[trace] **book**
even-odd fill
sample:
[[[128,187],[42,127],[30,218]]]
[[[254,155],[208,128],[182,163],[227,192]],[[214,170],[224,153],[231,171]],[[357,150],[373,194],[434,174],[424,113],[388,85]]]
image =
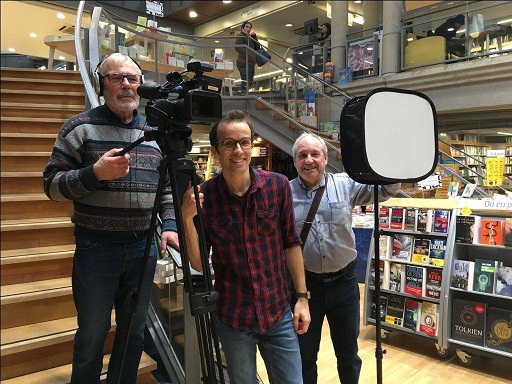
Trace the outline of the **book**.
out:
[[[390,217],[389,208],[384,207],[380,207],[379,210],[379,228],[386,229],[390,228]]]
[[[421,306],[420,317],[419,331],[425,334],[432,336],[437,336],[438,330],[438,304],[426,301],[423,301]]]
[[[444,265],[444,261],[446,250],[446,244],[447,238],[432,238],[431,241],[429,255],[429,264],[441,267],[445,266]]]
[[[448,233],[450,214],[450,210],[435,209],[433,213],[433,221],[434,219],[433,228],[433,232],[442,233]]]
[[[410,261],[413,245],[413,239],[414,239],[412,235],[400,234],[396,234],[392,237],[394,237],[392,250],[391,255],[391,259],[397,259],[405,261]]]
[[[405,275],[404,292],[416,296],[421,297],[425,296],[425,292],[426,286],[425,287],[426,279],[426,268],[417,266],[409,265],[405,265]]]
[[[482,219],[481,221],[480,240],[480,244],[493,245],[504,245],[504,221],[496,219]]]
[[[405,266],[401,264],[392,262],[389,267],[388,289],[392,291],[399,292],[403,292],[403,286],[405,279]]]
[[[461,195],[462,197],[469,198],[472,196],[476,188],[476,184],[467,184],[464,189]]]
[[[416,220],[417,210],[414,208],[408,208],[406,209],[405,220],[405,228],[406,230],[415,231],[416,229]]]
[[[401,230],[405,229],[405,215],[406,211],[405,208],[397,207],[393,207],[391,208],[390,209],[390,228],[392,229],[396,229]]]
[[[474,266],[474,262],[466,260],[461,260],[453,259],[453,266],[451,278],[451,287],[469,291],[473,291]]]
[[[385,322],[391,324],[398,326],[402,326],[403,317],[404,315],[404,311],[405,297],[396,295],[388,295],[387,301],[387,305],[385,318]]]
[[[451,331],[451,336],[453,339],[462,341],[477,345],[484,346],[485,340],[484,335],[485,331],[486,309],[487,303],[479,302],[454,298],[452,302]]]
[[[507,246],[512,247],[512,218],[508,217],[505,220],[504,240],[504,245]]]
[[[512,311],[504,309],[492,307],[487,308],[486,329],[486,345],[487,347],[508,352],[512,352]]]
[[[432,210],[422,208],[418,208],[417,212],[416,221],[416,231],[427,232],[431,232],[432,226]]]
[[[503,262],[498,262],[496,269],[496,279],[494,293],[498,295],[512,297],[512,266],[506,266]],[[510,261],[511,265],[512,265],[512,261]]]
[[[457,197],[458,192],[459,188],[459,182],[457,181],[451,181],[448,187],[448,198],[453,198]]]
[[[479,242],[480,231],[481,221],[481,216],[464,215],[466,216],[457,215],[455,223],[455,243],[476,244]]]
[[[438,299],[442,298],[441,297],[442,270],[435,268],[431,267],[427,267],[426,270],[425,296],[431,298]]]
[[[419,322],[421,307],[421,302],[417,300],[410,298],[405,298],[404,310],[403,327],[417,331],[419,327]]]
[[[411,259],[412,262],[416,263],[425,264],[429,264],[430,243],[430,239],[422,238],[414,238],[414,244]]]
[[[392,237],[390,236],[384,235],[380,235],[379,238],[379,254],[381,259],[389,259],[390,257],[392,246]]]
[[[379,260],[379,270],[380,288],[384,288],[388,286],[388,281],[385,272],[385,263],[383,260]],[[371,259],[371,277],[369,283],[371,287],[375,287],[375,259]]]
[[[477,292],[492,293],[494,292],[496,261],[484,259],[475,259],[474,269],[473,286],[473,291]]]
[[[380,296],[380,317],[381,321],[385,321],[386,312],[387,308],[387,299],[388,295],[382,294]],[[376,299],[377,297],[375,293],[373,296],[372,306],[370,316],[370,318],[375,319],[376,319],[376,307],[377,309],[376,303]]]

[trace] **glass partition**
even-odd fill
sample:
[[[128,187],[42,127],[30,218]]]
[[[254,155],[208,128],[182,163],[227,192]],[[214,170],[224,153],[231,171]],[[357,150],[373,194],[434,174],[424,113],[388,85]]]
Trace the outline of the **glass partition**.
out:
[[[402,69],[431,65],[445,62],[449,63],[474,58],[507,54],[512,48],[512,1],[469,1],[467,2],[444,2],[412,11],[405,14],[402,32],[403,42]]]

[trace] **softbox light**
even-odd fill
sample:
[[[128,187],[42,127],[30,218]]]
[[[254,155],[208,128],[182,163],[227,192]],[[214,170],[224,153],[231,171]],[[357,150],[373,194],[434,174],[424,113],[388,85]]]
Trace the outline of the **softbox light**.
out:
[[[340,118],[340,139],[342,159],[345,170],[351,178],[360,183],[384,185],[399,182],[415,182],[424,179],[432,173],[437,165],[438,142],[437,135],[437,118],[435,108],[431,100],[421,92],[389,88],[377,88],[366,95],[349,100],[342,110]]]

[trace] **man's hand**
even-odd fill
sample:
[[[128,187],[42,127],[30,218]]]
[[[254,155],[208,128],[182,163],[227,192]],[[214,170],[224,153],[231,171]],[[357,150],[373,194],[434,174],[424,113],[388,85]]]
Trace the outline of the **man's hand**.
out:
[[[309,309],[308,300],[305,298],[299,298],[295,306],[294,311],[294,328],[297,334],[302,334],[306,333],[309,327],[311,320]]]
[[[162,254],[166,252],[166,249],[167,245],[168,245],[178,250],[180,249],[179,244],[178,233],[174,231],[168,230],[162,232],[161,237],[161,242],[160,253]]]
[[[182,210],[182,214],[184,222],[191,221],[197,215],[196,200],[193,187],[189,187],[189,188],[185,193],[183,197]],[[202,208],[203,201],[204,199],[204,195],[201,191],[201,187],[199,184],[198,188],[198,192],[200,207]]]
[[[117,148],[111,150],[107,152],[95,163],[93,167],[94,173],[96,177],[99,181],[117,179],[127,175],[129,172],[130,155],[127,153],[122,156],[117,156],[115,155],[123,149]]]

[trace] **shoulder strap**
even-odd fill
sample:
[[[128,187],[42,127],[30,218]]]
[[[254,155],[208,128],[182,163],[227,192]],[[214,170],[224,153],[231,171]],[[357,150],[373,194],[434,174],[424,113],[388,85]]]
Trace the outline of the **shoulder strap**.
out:
[[[301,247],[304,248],[305,243],[311,227],[315,216],[319,206],[320,201],[326,188],[327,184],[327,173],[325,176],[325,182],[324,186],[318,188],[316,192],[315,191],[315,196],[312,202],[312,204],[309,210],[300,234],[300,238],[302,243]]]

